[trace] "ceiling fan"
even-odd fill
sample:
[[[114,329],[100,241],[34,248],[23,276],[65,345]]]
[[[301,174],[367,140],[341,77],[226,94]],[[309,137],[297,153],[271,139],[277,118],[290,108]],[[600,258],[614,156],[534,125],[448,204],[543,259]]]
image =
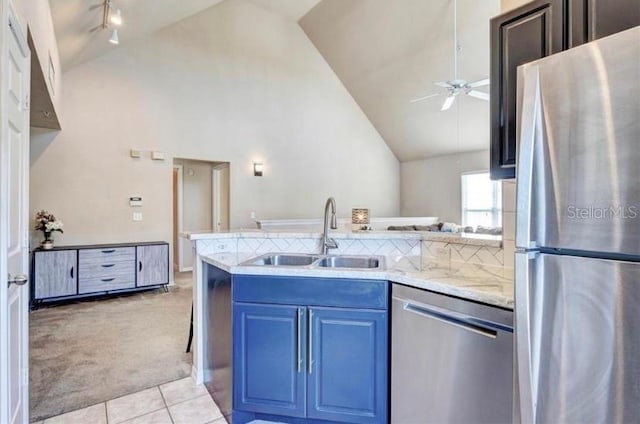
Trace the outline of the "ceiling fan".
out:
[[[475,89],[479,87],[486,86],[490,84],[489,78],[484,79],[473,82],[467,82],[466,80],[458,78],[458,51],[459,49],[457,35],[457,0],[453,0],[454,8],[454,78],[450,80],[441,82],[436,82],[435,85],[446,89],[446,92],[437,93],[417,98],[410,100],[411,103],[421,102],[430,98],[447,95],[440,111],[445,111],[451,108],[459,94],[463,94],[483,100],[489,101],[489,94]]]

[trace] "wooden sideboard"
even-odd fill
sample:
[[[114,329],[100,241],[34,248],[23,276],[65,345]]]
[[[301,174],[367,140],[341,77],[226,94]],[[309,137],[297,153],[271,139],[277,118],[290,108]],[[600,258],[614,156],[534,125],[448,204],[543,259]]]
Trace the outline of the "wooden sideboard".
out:
[[[161,287],[169,284],[169,245],[165,242],[146,242],[142,243],[131,243],[56,247],[50,250],[36,249],[32,254],[31,306],[35,307],[41,303],[90,296],[101,295]]]

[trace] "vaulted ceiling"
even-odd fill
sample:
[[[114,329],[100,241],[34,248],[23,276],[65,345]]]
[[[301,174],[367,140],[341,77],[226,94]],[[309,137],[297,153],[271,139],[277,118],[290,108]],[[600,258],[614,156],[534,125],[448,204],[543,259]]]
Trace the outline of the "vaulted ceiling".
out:
[[[61,63],[63,70],[97,57],[118,47],[108,42],[111,32],[102,28],[104,0],[50,0],[53,20],[60,52]],[[120,45],[158,30],[218,4],[225,0],[112,0],[114,8],[122,9],[124,24],[119,31]],[[295,21],[299,19],[321,0],[248,0],[255,4]]]
[[[104,2],[100,0],[49,0],[60,54],[61,63],[63,70],[101,55],[118,47],[109,43],[110,31],[102,29],[103,11]],[[124,23],[119,33],[120,45],[125,44],[129,41],[151,33],[166,26],[202,11],[222,1],[217,0],[113,0],[114,7],[121,9]]]
[[[302,27],[398,158],[404,161],[466,151],[489,149],[489,103],[465,96],[458,96],[455,106],[447,112],[440,112],[444,97],[437,97],[418,103],[410,103],[410,99],[444,91],[433,82],[452,80],[454,75],[453,28],[453,0],[323,0],[299,21]],[[458,76],[469,82],[489,77],[489,19],[500,12],[500,0],[458,0],[459,65]]]
[[[222,1],[248,1],[299,23],[397,157],[404,161],[458,152],[487,149],[489,145],[489,103],[459,95],[454,107],[446,112],[439,111],[445,97],[436,97],[420,103],[409,103],[412,98],[444,91],[432,83],[453,79],[453,0],[151,0],[113,0],[114,6],[122,10],[124,24],[119,32],[120,46],[216,5]],[[101,29],[103,6],[102,0],[50,0],[63,71],[119,47],[108,43],[110,31]],[[458,0],[459,62],[459,77],[471,81],[489,77],[489,19],[500,12],[500,0]]]

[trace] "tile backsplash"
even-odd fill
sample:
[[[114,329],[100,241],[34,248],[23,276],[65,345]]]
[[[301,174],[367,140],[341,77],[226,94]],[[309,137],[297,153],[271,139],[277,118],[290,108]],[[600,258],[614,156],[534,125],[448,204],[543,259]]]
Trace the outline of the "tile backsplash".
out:
[[[422,267],[450,267],[452,263],[465,263],[478,265],[504,267],[504,252],[503,248],[487,246],[468,245],[456,243],[427,241],[422,241]]]
[[[503,232],[504,266],[506,268],[514,269],[515,249],[515,238],[516,216],[516,179],[505,180],[502,182]]]
[[[513,240],[504,240],[505,248],[495,246],[458,243],[449,240],[445,241],[394,238],[384,239],[371,238],[335,237],[339,248],[330,250],[332,254],[355,255],[370,255],[385,256],[387,262],[399,267],[418,270],[432,267],[449,268],[462,264],[469,264],[508,268],[513,266],[513,247],[509,251],[507,243],[513,246]],[[205,239],[196,241],[199,254],[211,254],[231,252],[241,252],[257,256],[267,253],[282,252],[318,253],[322,250],[320,237],[286,237],[281,234],[272,238],[263,236],[255,237],[244,235],[237,237]]]

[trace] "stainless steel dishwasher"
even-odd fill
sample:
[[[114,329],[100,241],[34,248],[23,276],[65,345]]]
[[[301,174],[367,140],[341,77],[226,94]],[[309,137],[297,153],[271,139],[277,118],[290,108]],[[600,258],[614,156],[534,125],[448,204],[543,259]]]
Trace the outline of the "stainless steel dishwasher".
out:
[[[427,291],[394,284],[392,289],[391,402],[391,420],[392,424],[451,423],[512,423],[513,375],[513,311],[476,303]]]

